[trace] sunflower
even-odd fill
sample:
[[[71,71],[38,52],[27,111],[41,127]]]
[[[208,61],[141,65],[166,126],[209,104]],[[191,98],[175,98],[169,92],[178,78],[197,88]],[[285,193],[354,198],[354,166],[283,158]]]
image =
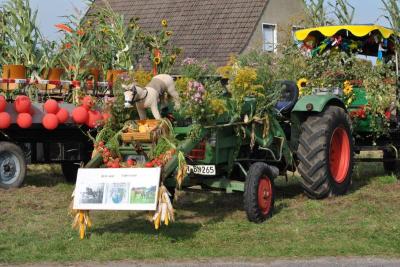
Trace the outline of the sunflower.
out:
[[[168,23],[166,19],[164,19],[161,21],[161,25],[164,27],[167,27],[168,25]]]
[[[161,62],[161,61],[160,57],[154,57],[154,60],[153,60],[155,64],[155,65],[159,65]]]
[[[297,81],[297,86],[299,90],[300,95],[302,95],[304,91],[304,88],[307,86],[308,80],[304,78],[302,78]]]
[[[351,83],[349,81],[345,81],[344,83],[343,92],[345,96],[347,96],[351,95],[353,91],[353,87]]]

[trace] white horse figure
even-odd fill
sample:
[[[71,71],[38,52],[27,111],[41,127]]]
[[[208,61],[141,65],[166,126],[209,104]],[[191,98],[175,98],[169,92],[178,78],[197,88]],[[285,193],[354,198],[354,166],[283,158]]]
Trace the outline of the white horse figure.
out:
[[[125,95],[125,108],[132,108],[134,103],[135,104],[139,114],[140,119],[142,120],[147,118],[146,111],[147,108],[150,108],[154,118],[157,119],[162,119],[158,107],[158,102],[160,101],[160,97],[166,92],[172,97],[175,103],[175,107],[178,108],[180,107],[180,99],[178,94],[175,88],[175,84],[173,79],[170,75],[164,74],[160,74],[153,77],[149,84],[144,88],[139,87],[134,84],[126,85],[122,85],[125,90],[124,97]]]

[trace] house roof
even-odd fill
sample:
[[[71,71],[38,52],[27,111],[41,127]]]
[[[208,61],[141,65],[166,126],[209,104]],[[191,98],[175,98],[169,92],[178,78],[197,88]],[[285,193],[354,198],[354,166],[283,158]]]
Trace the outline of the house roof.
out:
[[[139,17],[139,25],[144,29],[149,31],[158,30],[162,27],[160,23],[162,19],[167,19],[169,28],[174,32],[171,42],[176,46],[184,49],[183,57],[192,57],[200,59],[208,59],[209,62],[214,63],[218,66],[225,65],[231,53],[237,54],[242,52],[247,45],[262,15],[269,0],[154,0],[108,0],[113,10],[124,15],[127,24],[130,18],[135,17]],[[95,5],[103,6],[103,0],[95,0]]]

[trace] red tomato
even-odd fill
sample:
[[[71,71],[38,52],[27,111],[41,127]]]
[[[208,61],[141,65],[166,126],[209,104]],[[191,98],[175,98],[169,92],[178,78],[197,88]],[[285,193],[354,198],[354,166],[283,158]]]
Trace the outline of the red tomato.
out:
[[[152,162],[147,162],[146,164],[145,162],[145,167],[150,168],[154,166]]]

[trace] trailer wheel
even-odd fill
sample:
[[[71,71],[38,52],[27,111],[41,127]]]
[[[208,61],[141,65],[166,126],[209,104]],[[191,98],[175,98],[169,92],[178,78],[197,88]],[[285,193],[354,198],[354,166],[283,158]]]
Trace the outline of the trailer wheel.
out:
[[[8,142],[0,142],[0,188],[8,189],[12,188],[16,188],[20,186],[23,182],[26,175],[26,163],[25,156],[21,148],[15,144]]]
[[[297,156],[300,162],[298,169],[302,177],[301,184],[306,193],[309,197],[318,199],[327,197],[333,195],[341,195],[346,193],[351,185],[351,177],[354,164],[353,143],[350,118],[342,108],[334,106],[329,106],[324,112],[314,115],[308,117],[306,121],[302,124],[302,132],[300,136],[299,145]]]
[[[244,194],[244,208],[246,212],[248,220],[252,222],[259,223],[263,222],[272,216],[274,205],[275,192],[273,180],[277,175],[278,171],[272,167],[264,163],[254,163],[250,168],[247,174],[245,183]]]
[[[76,163],[67,162],[61,164],[61,167],[63,175],[64,176],[66,181],[70,183],[75,183],[77,178],[78,168],[79,170],[80,165]]]

